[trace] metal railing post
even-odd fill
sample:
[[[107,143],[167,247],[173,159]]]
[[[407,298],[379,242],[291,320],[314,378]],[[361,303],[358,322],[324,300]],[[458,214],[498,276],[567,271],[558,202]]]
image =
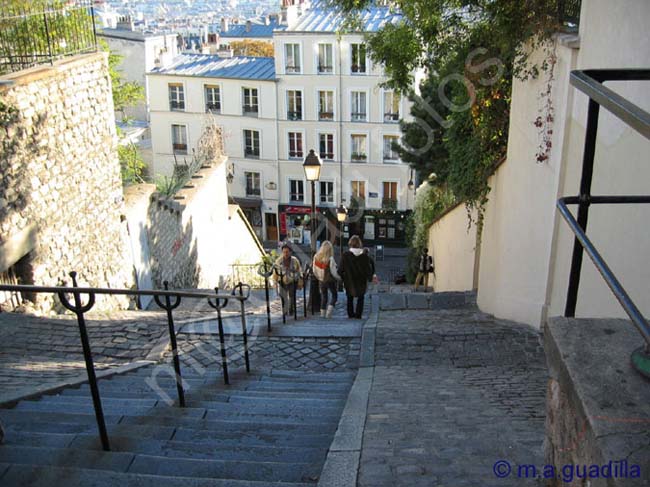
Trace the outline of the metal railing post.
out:
[[[71,304],[63,292],[57,294],[61,302],[65,308],[75,313],[78,323],[83,352],[88,378],[98,429],[103,450],[110,451],[110,446],[96,377],[93,358],[88,336],[84,314],[90,310],[95,305],[95,294],[89,293],[88,303],[84,306],[81,301],[81,296],[79,292],[74,292],[74,305]],[[78,287],[76,278],[77,273],[73,271],[69,274],[72,279],[74,288]]]
[[[173,318],[172,310],[177,308],[180,304],[181,300],[180,296],[176,296],[174,304],[172,304],[169,296],[165,295],[165,303],[163,304],[157,294],[154,299],[158,306],[166,311],[168,326],[172,351],[176,385],[179,399],[179,403],[181,407],[185,407],[184,389],[183,388],[181,371],[174,323]],[[168,290],[169,281],[164,281],[163,285],[165,290]]]
[[[307,265],[304,272],[302,277],[303,279],[303,310],[304,318],[307,318],[307,296],[306,292],[307,284],[310,280],[310,269],[309,265]]]
[[[600,107],[598,103],[590,98],[588,108],[588,114],[584,153],[583,158],[582,173],[580,186],[578,216],[577,221],[583,232],[586,232],[588,221],[592,182],[598,125],[599,111]],[[565,310],[565,317],[575,317],[583,256],[584,249],[576,236],[574,243]]]
[[[224,382],[227,386],[229,383],[229,379],[225,341],[221,311],[221,310],[227,306],[228,299],[224,298],[222,303],[222,299],[216,297],[214,304],[209,297],[208,300],[208,304],[213,308],[217,310],[218,320],[218,327],[220,346],[220,353],[222,361],[222,366]],[[218,297],[219,292],[218,288],[215,288],[215,293]]]
[[[248,338],[246,321],[245,312],[245,305],[244,300],[240,298],[240,311],[242,328],[243,342],[246,370],[249,374],[250,370],[249,352],[248,343]],[[233,291],[233,295],[235,293],[235,289],[239,289],[239,294],[243,299],[243,288],[244,284],[240,282]]]
[[[271,269],[269,270],[269,262],[263,262],[258,268],[257,272],[260,276],[264,277],[265,287],[266,310],[267,316],[267,329],[270,333],[271,329],[271,314],[270,307],[269,284],[269,278],[273,272],[273,267],[271,264]]]

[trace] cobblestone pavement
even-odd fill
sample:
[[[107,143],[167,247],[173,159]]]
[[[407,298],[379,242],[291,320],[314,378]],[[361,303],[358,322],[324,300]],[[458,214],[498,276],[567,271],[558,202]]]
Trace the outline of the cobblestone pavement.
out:
[[[71,315],[43,317],[20,313],[0,313],[0,399],[26,390],[52,386],[63,381],[86,377],[85,367],[76,319]],[[158,360],[168,341],[166,314],[159,311],[122,311],[110,313],[88,313],[87,328],[97,370],[110,369],[143,359]],[[286,338],[252,337],[250,351],[252,363],[259,368],[266,366],[321,370],[339,370],[358,366],[359,340],[347,338],[336,339]],[[187,335],[180,333],[179,344],[182,353],[187,354],[187,366],[192,360],[188,352],[201,343],[200,351],[195,354],[198,360],[208,363],[204,352],[208,349],[212,360],[219,356],[215,347],[219,337]],[[178,331],[181,322],[214,317],[216,312],[204,303],[188,303],[186,299],[180,309],[173,312]],[[262,292],[256,292],[254,298],[246,306],[247,313],[265,319],[266,305]],[[233,345],[231,352],[232,366],[236,368],[243,364],[241,338],[231,338]],[[272,319],[274,327],[281,326],[281,306],[277,298],[272,300]],[[345,313],[343,296],[337,305],[333,322],[342,320]],[[229,305],[224,315],[236,315],[239,309],[235,302]],[[300,313],[298,323],[310,323]],[[299,311],[302,312],[302,300],[298,300]],[[290,317],[288,325],[297,323]]]
[[[360,337],[305,337],[285,336],[281,337],[257,335],[253,332],[249,339],[249,354],[251,367],[257,370],[274,368],[316,371],[336,371],[356,369],[359,365]],[[198,370],[202,368],[221,369],[221,363],[218,336],[213,334],[195,333],[178,333],[179,353],[183,365]],[[272,309],[273,315],[273,326],[276,330],[285,325],[288,330],[296,324],[325,328],[329,325],[344,325],[348,323],[358,323],[358,320],[348,320],[345,305],[345,297],[339,292],[339,298],[331,320],[318,317],[304,319],[302,312],[302,301],[298,303],[299,314],[297,323],[292,317],[287,319],[287,324],[282,326],[280,308],[275,302]],[[228,366],[234,370],[244,368],[243,341],[242,336],[229,336],[227,341],[228,359]],[[266,311],[265,307],[256,311],[253,316],[260,317],[263,325]],[[369,301],[367,298],[364,317],[368,315]],[[171,363],[171,353],[167,353],[164,360]]]
[[[374,377],[369,399],[358,482],[362,487],[401,486],[417,487],[508,486],[542,485],[537,481],[517,478],[517,465],[528,464],[543,465],[544,412],[547,374],[539,333],[528,327],[494,319],[473,308],[435,311],[393,311],[380,313],[377,330]],[[498,479],[493,472],[494,463],[501,460],[510,462],[514,471],[508,478]]]

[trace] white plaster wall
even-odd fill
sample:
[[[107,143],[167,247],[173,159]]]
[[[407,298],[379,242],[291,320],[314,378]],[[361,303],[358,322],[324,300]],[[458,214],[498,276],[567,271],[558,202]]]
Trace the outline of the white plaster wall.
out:
[[[650,66],[650,32],[647,27],[650,16],[650,2],[634,0],[622,0],[615,2],[604,0],[583,0],[580,31],[581,43],[577,65],[579,69],[602,68],[629,68]],[[647,226],[650,210],[647,205],[625,206],[598,206],[591,207],[587,233],[645,316],[650,315],[650,303],[647,298],[647,289],[650,278],[650,264],[647,258],[650,238]],[[650,142],[601,108],[592,191],[593,194],[648,194]],[[591,262],[585,254],[576,316],[603,317],[621,317],[625,315]],[[567,137],[568,150],[566,154],[567,174],[561,189],[561,194],[574,195],[578,193],[588,102],[587,95],[576,92],[570,113],[571,117]],[[557,252],[549,287],[550,315],[562,315],[564,310],[573,242],[573,238],[564,222],[558,226],[556,241]],[[650,112],[650,94],[648,82],[616,82],[605,84],[644,109]]]
[[[555,110],[554,143],[550,161],[540,164],[535,163],[534,156],[539,140],[532,122],[537,115],[538,95],[544,89],[543,78],[537,82],[514,83],[508,153],[508,160],[490,180],[491,192],[487,209],[481,254],[478,303],[483,310],[502,317],[538,326],[549,316],[563,314],[574,238],[555,209],[557,197],[578,194],[587,112],[588,97],[569,86],[568,74],[571,69],[647,67],[650,63],[650,35],[646,25],[650,15],[650,3],[633,0],[583,0],[580,29],[580,46],[578,50],[558,45],[558,63],[553,94]],[[650,268],[646,250],[650,245],[650,234],[647,230],[648,209],[644,207],[598,206],[591,209],[588,230],[589,235],[644,313],[650,313],[650,302],[646,299]],[[650,143],[609,114],[601,110],[592,194],[646,194],[650,170],[647,156]],[[577,312],[578,316],[603,317],[624,316],[621,309],[585,255]],[[607,84],[646,110],[650,110],[650,99],[647,82],[620,83]]]
[[[433,224],[429,231],[429,241],[428,246],[429,254],[433,256],[435,268],[434,288],[436,292],[473,290],[474,284],[474,277],[476,238],[476,225],[468,226],[468,217],[466,205],[459,205]]]

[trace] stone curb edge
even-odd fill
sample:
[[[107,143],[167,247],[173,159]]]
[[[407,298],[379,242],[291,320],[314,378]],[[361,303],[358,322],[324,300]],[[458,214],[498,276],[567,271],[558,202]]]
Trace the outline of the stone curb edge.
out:
[[[336,432],[319,479],[318,487],[356,487],[365,425],[370,391],[374,376],[374,362],[376,330],[379,314],[379,295],[374,293],[371,297],[371,312],[363,327],[361,348],[360,367],[350,392]]]

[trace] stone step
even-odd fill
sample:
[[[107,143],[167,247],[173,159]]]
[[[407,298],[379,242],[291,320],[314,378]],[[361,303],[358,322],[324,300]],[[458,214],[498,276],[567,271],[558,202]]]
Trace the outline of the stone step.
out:
[[[153,407],[159,403],[159,399],[153,398],[142,398],[138,397],[130,398],[119,398],[105,397],[100,394],[103,407],[115,406],[126,407]],[[54,403],[83,404],[93,405],[90,393],[86,396],[81,395],[77,396],[57,394],[58,395],[47,395],[29,402]]]
[[[275,432],[282,431],[297,434],[310,435],[328,433],[334,433],[338,425],[337,423],[307,423],[303,424],[295,423],[278,422],[250,421],[233,421],[217,420],[213,418],[209,420],[205,419],[200,420],[189,418],[185,418],[161,417],[157,415],[150,416],[123,416],[119,424],[140,425],[155,425],[175,427],[185,427],[210,431],[249,432],[257,432],[261,434],[267,432]]]
[[[125,472],[133,462],[135,456],[130,453],[110,452],[87,450],[80,450],[65,448],[56,448],[10,445],[0,445],[0,463],[30,465],[67,466],[76,466],[88,469],[109,470]]]
[[[333,437],[332,433],[321,432],[314,434],[298,434],[282,430],[238,431],[213,431],[184,427],[178,427],[173,436],[173,440],[178,441],[198,443],[209,443],[216,446],[270,446],[323,448],[327,449],[331,443]]]
[[[143,487],[268,487],[269,483],[265,481],[247,481],[228,479],[212,479],[181,477],[177,476],[171,477],[152,475],[91,470],[83,468],[60,467],[23,465],[5,465],[4,470],[9,470],[2,476],[4,466],[0,465],[0,483],[5,487],[51,487],[55,485],[62,485],[69,487],[91,486],[96,487],[132,486]],[[313,487],[314,483],[290,483],[278,482],[272,483],[273,487]]]
[[[282,405],[278,406],[266,403],[260,404],[250,404],[244,409],[235,403],[231,403],[218,401],[212,401],[194,397],[191,393],[186,396],[186,407],[191,408],[214,409],[227,414],[232,413],[248,415],[281,415],[285,414],[289,416],[293,415],[326,417],[333,416],[339,417],[341,411],[341,407],[315,407],[312,405],[303,405],[299,403],[290,406]],[[69,395],[59,395],[55,396],[46,396],[41,401],[56,403],[78,404],[83,405],[92,406],[92,400],[90,396],[80,395],[81,396]],[[102,396],[102,405],[108,405],[117,398],[106,397],[104,393]],[[158,406],[162,407],[164,404],[161,400]],[[174,407],[178,407],[176,402]]]
[[[0,463],[28,465],[61,466],[135,473],[169,476],[196,477],[276,482],[308,482],[318,478],[320,470],[319,465],[308,463],[288,463],[245,461],[232,461],[166,457],[116,452],[109,452],[68,448],[59,448],[12,446],[0,446]]]
[[[321,403],[327,406],[336,406],[347,398],[347,393],[331,393],[321,394],[304,392],[300,393],[261,391],[243,391],[235,389],[229,391],[206,388],[201,390],[189,389],[185,391],[186,399],[190,397],[196,400],[208,400],[214,402],[235,402],[235,399],[247,399],[272,402],[301,402],[307,404],[314,404]],[[145,395],[150,399],[154,398],[163,399],[168,398],[173,401],[177,400],[178,396],[176,388],[167,388],[156,390],[149,388],[139,389],[134,386],[121,386],[117,388],[108,388],[100,387],[100,397],[115,398],[141,398]],[[90,397],[90,389],[86,386],[82,386],[78,389],[70,389],[63,391],[61,395]]]
[[[27,418],[23,420],[18,418],[10,422],[4,423],[5,430],[11,434],[36,433],[40,433],[56,435],[67,435],[84,434],[97,435],[97,427],[95,423],[75,423],[44,421],[37,421]],[[171,439],[176,429],[172,427],[107,424],[107,429],[109,436],[132,435],[130,436],[137,437],[166,440]]]
[[[168,476],[178,476],[263,481],[271,484],[275,482],[317,482],[322,466],[315,464],[303,464],[295,463],[291,464],[268,462],[234,462],[215,460],[193,459],[183,459],[142,455],[137,455],[129,468],[129,473],[135,473]]]
[[[6,427],[4,444],[9,445],[35,446],[54,447],[64,448],[69,446],[76,436],[75,434],[69,434],[49,433],[25,431],[14,430]]]
[[[219,444],[217,439],[214,443],[208,441],[200,442],[192,442],[146,439],[124,436],[110,436],[111,451],[118,452],[126,452],[164,457],[206,459],[236,461],[253,460],[258,462],[293,463],[305,463],[324,462],[327,451],[327,447],[313,448],[308,447],[258,446],[232,446]],[[78,449],[102,450],[101,443],[97,435],[77,435],[72,437],[70,447]],[[16,444],[7,440],[7,445]]]

